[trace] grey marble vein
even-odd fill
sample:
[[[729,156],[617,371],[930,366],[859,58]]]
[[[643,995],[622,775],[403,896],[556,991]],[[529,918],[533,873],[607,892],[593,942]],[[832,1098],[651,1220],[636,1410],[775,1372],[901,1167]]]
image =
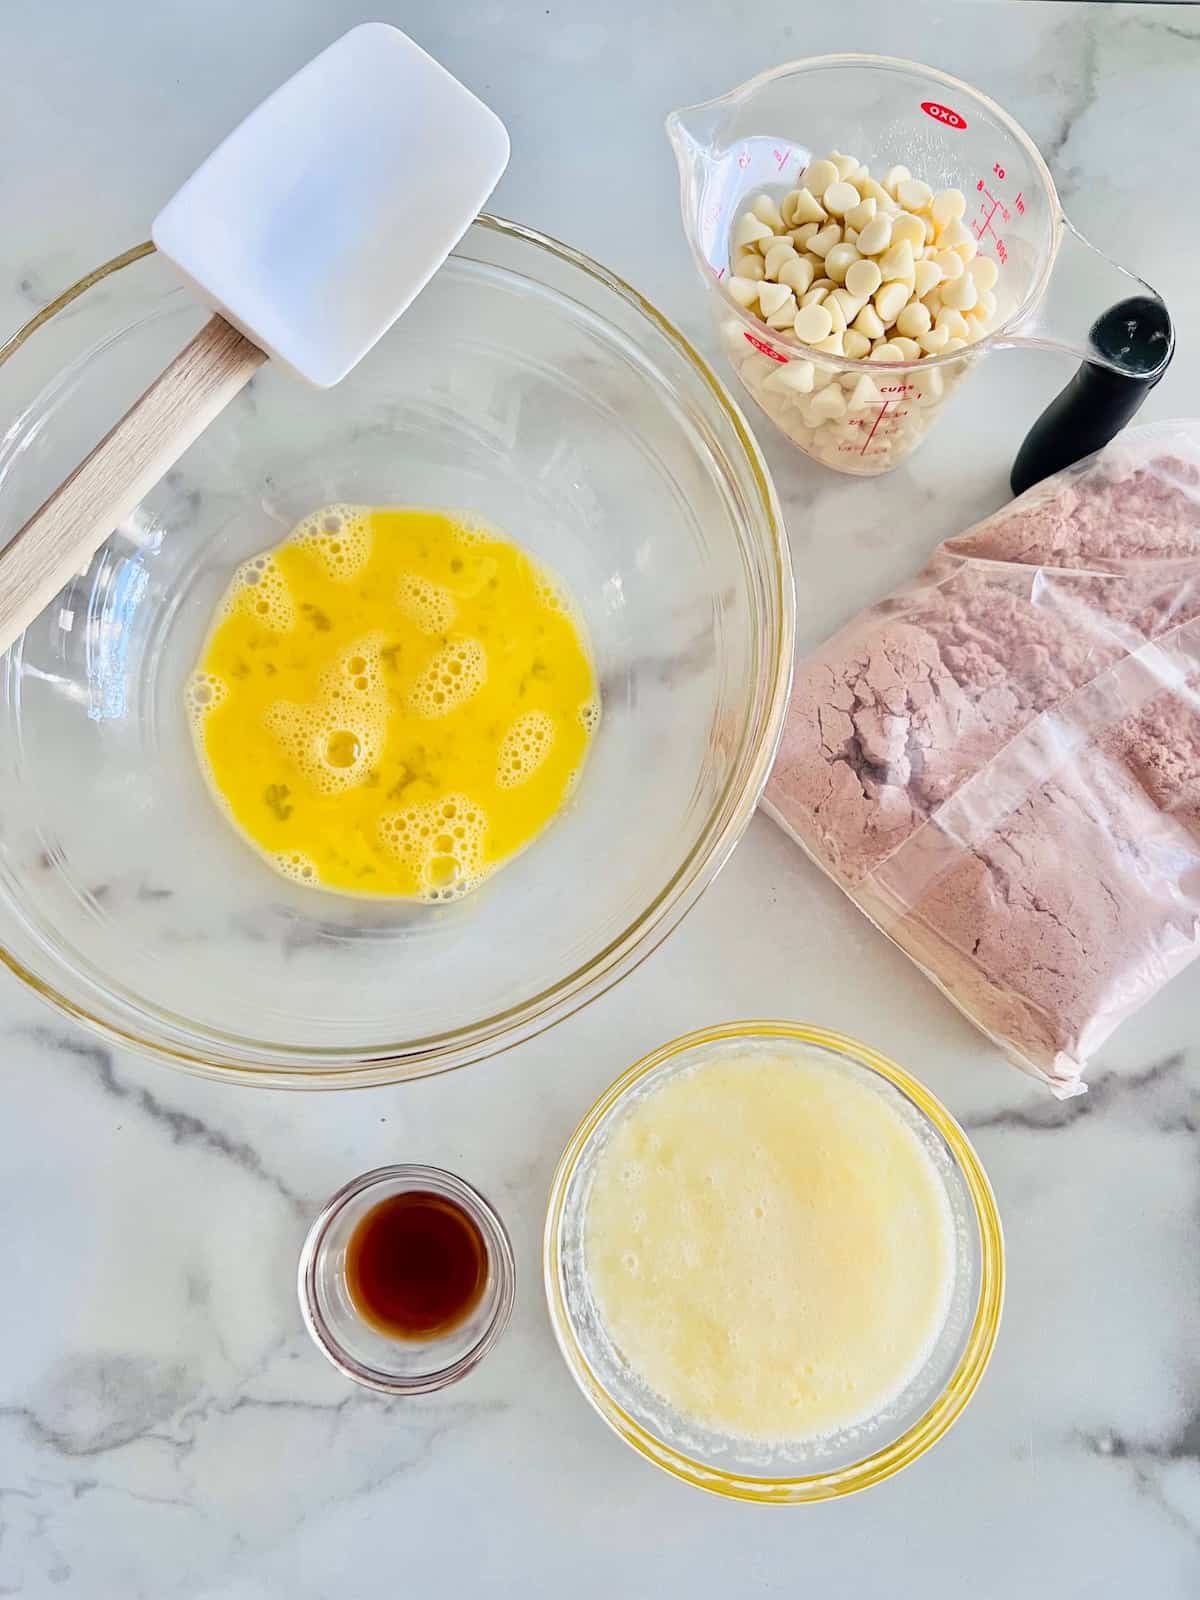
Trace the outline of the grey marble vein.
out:
[[[1067,97],[1052,133],[1041,144],[1042,153],[1054,177],[1061,197],[1068,198],[1081,178],[1082,165],[1072,157],[1070,147],[1080,124],[1096,102],[1098,91],[1099,30],[1103,19],[1084,9],[1079,17],[1064,24],[1061,33],[1065,49],[1066,61],[1062,67],[1056,62],[1053,70],[1065,76]]]
[[[107,1096],[130,1103],[136,1110],[168,1133],[172,1143],[195,1145],[236,1165],[243,1173],[272,1187],[299,1216],[305,1214],[307,1202],[280,1175],[267,1169],[257,1151],[248,1142],[235,1139],[195,1115],[169,1106],[149,1089],[124,1083],[117,1073],[113,1051],[99,1044],[90,1042],[76,1032],[36,1026],[22,1031],[38,1044],[87,1067],[93,1081]]]
[[[1150,1117],[1159,1132],[1194,1134],[1200,1130],[1200,1084],[1189,1084],[1184,1077],[1188,1057],[1185,1051],[1174,1051],[1140,1069],[1128,1072],[1106,1071],[1090,1073],[1088,1094],[1060,1102],[1036,1093],[1017,1106],[965,1115],[962,1123],[971,1132],[997,1128],[1047,1132],[1068,1128],[1114,1110]]]

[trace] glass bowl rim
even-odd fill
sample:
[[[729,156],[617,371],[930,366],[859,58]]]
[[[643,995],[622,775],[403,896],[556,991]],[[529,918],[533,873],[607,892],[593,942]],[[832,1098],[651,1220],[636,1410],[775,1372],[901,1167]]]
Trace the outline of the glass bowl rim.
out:
[[[229,1036],[136,1004],[77,973],[80,986],[101,996],[95,1011],[34,970],[0,938],[0,963],[48,1003],[115,1046],[130,1049],[196,1075],[266,1087],[307,1089],[375,1086],[438,1074],[486,1059],[534,1037],[598,998],[640,965],[677,926],[725,864],[755,811],[778,747],[791,688],[796,600],[785,519],[758,442],[735,401],[707,362],[676,326],[626,280],[562,241],[500,216],[481,212],[471,227],[515,239],[582,273],[648,323],[683,360],[725,416],[757,493],[754,521],[761,535],[760,551],[777,614],[774,639],[763,643],[771,671],[756,686],[759,739],[748,749],[709,814],[702,836],[668,881],[625,929],[578,967],[517,1004],[439,1035],[374,1047],[281,1047]],[[155,253],[149,240],[124,251],[78,279],[0,344],[1,367],[40,329],[92,287]],[[94,356],[105,346],[93,344],[77,360]],[[49,949],[51,966],[63,965],[57,950]],[[108,1007],[121,1021],[96,1013]],[[120,334],[137,324],[124,322]]]
[[[949,1430],[970,1401],[991,1359],[1002,1315],[1005,1275],[1003,1231],[990,1182],[966,1134],[942,1103],[903,1068],[856,1039],[823,1028],[782,1020],[751,1019],[714,1025],[687,1033],[648,1053],[616,1078],[584,1114],[562,1154],[551,1183],[543,1235],[543,1279],[550,1321],[562,1358],[581,1392],[612,1430],[642,1456],[680,1480],[724,1497],[763,1504],[802,1504],[843,1497],[888,1479],[920,1457]],[[898,1438],[846,1466],[827,1471],[777,1477],[731,1472],[695,1459],[657,1437],[613,1398],[587,1360],[566,1307],[560,1284],[561,1228],[569,1185],[601,1121],[637,1084],[682,1054],[697,1047],[738,1039],[777,1039],[816,1045],[875,1073],[899,1089],[943,1139],[969,1195],[980,1242],[979,1293],[960,1359],[936,1398]]]
[[[361,1386],[399,1397],[432,1393],[450,1386],[471,1372],[490,1353],[507,1327],[515,1301],[516,1265],[510,1236],[501,1216],[485,1195],[458,1174],[447,1169],[416,1163],[399,1163],[371,1169],[348,1181],[329,1198],[312,1222],[301,1249],[297,1271],[297,1290],[302,1319],[315,1346],[342,1375]],[[332,1224],[347,1204],[375,1187],[399,1193],[393,1186],[402,1180],[413,1187],[449,1195],[489,1233],[488,1257],[498,1278],[498,1296],[494,1312],[475,1343],[451,1364],[411,1377],[389,1374],[356,1359],[339,1341],[322,1313],[316,1287],[318,1263]]]

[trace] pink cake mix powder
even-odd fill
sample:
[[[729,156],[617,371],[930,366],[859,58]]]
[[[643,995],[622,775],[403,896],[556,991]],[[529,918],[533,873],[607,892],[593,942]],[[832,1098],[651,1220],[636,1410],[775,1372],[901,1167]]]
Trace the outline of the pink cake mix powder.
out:
[[[1200,422],[1172,422],[1132,429],[1100,453],[1043,483],[963,535],[943,543],[916,581],[864,613],[798,667],[787,723],[764,807],[973,1021],[1059,1094],[1079,1093],[1086,1059],[1118,1025],[1200,952]]]

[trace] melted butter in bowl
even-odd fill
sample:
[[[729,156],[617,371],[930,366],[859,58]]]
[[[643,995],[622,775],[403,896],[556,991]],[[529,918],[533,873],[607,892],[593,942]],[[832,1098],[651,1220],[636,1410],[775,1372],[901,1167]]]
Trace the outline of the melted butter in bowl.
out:
[[[921,1369],[945,1320],[953,1274],[953,1227],[942,1181],[917,1136],[873,1088],[818,1062],[748,1055],[711,1060],[673,1078],[630,1112],[597,1162],[586,1223],[586,1260],[594,1294],[611,1338],[624,1359],[669,1404],[708,1427],[755,1440],[809,1438],[861,1423],[891,1402]]]
[[[800,1503],[843,1495],[888,1478],[927,1450],[962,1412],[984,1373],[997,1335],[1003,1296],[1003,1238],[988,1180],[957,1122],[917,1080],[864,1044],[795,1022],[727,1023],[674,1040],[637,1063],[603,1093],[569,1140],[551,1187],[544,1240],[544,1271],[551,1322],[567,1366],[591,1404],[631,1447],[682,1480],[723,1495],[766,1503]]]

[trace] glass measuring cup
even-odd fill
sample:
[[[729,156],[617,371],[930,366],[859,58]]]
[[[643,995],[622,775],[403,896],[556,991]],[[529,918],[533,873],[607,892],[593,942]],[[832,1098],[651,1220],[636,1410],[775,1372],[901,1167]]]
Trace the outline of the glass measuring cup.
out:
[[[1066,220],[1050,172],[1027,134],[1001,108],[960,80],[929,67],[883,56],[846,54],[809,58],[761,74],[723,97],[672,112],[666,125],[679,167],[684,227],[726,351],[740,380],[767,416],[803,451],[839,471],[867,476],[889,471],[920,443],[963,378],[993,349],[1026,345],[1064,350],[1085,360],[1079,376],[1049,409],[1022,449],[1027,466],[1045,459],[1047,472],[1101,446],[1126,422],[1169,362],[1173,340],[1166,308],[1154,289],[1091,246]],[[834,149],[852,154],[876,176],[900,162],[935,189],[958,188],[968,197],[964,223],[998,270],[996,314],[990,332],[960,351],[892,364],[835,357],[771,328],[733,299],[727,288],[733,225],[755,196],[766,191],[776,199],[799,185],[808,164]]]

